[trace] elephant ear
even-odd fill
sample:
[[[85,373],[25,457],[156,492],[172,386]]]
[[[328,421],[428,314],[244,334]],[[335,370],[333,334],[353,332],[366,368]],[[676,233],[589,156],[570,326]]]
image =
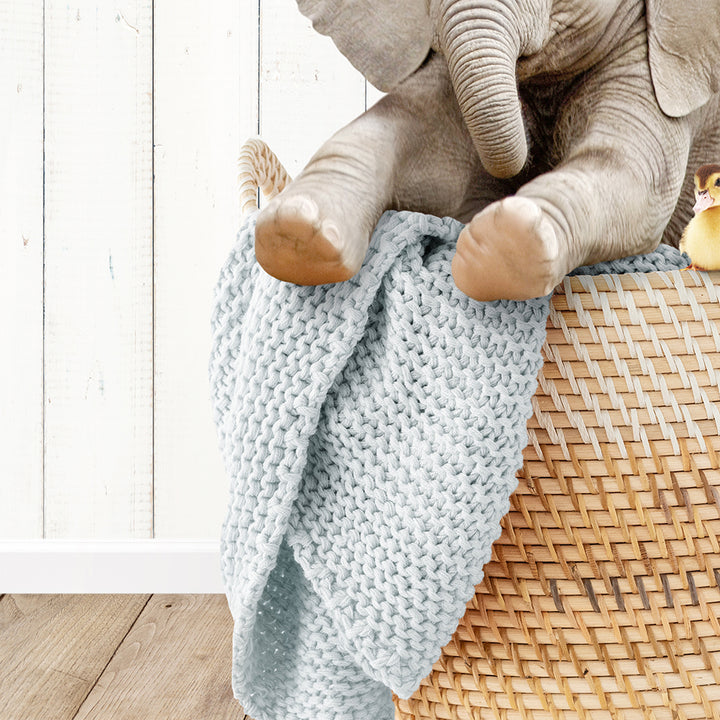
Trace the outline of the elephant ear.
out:
[[[363,75],[378,89],[387,92],[412,73],[423,63],[431,47],[432,29],[427,9],[427,0],[347,0],[297,0],[300,11],[311,20],[316,31],[331,37],[338,48]]]
[[[658,103],[665,114],[674,117],[684,116],[707,102],[712,94],[720,90],[720,2],[716,0],[646,0],[649,56],[652,79]]]

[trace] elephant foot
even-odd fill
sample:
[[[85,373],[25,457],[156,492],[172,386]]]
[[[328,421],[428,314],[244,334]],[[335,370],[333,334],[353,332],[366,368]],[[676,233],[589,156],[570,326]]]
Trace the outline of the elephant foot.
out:
[[[374,224],[379,218],[381,211],[374,213],[368,220],[367,213],[358,213],[357,201],[352,200],[356,207],[348,207],[347,198],[358,197],[341,190],[336,192],[331,178],[320,179],[320,184],[314,180],[304,180],[300,177],[270,203],[258,216],[255,234],[255,254],[259,263],[267,273],[281,280],[301,285],[315,285],[340,282],[349,279],[360,269],[365,256]]]
[[[452,261],[452,273],[457,287],[471,298],[482,301],[502,299],[525,300],[550,294],[567,272],[566,263],[552,223],[536,203],[524,197],[513,196],[493,203],[474,216],[470,223],[462,230],[458,239],[456,253]]]

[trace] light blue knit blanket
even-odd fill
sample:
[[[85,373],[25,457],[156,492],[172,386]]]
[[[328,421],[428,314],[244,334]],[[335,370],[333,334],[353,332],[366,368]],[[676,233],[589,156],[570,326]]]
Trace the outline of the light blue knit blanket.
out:
[[[460,222],[407,212],[387,212],[376,227],[364,265],[353,279],[333,286],[303,287],[279,282],[262,271],[254,259],[254,214],[245,222],[216,287],[210,372],[215,418],[231,490],[231,500],[221,536],[222,571],[234,624],[233,690],[246,712],[256,720],[393,720],[392,691],[407,699],[428,673],[453,634],[487,562],[517,482],[545,336],[550,296],[524,302],[475,302],[456,289],[449,271]],[[656,253],[579,271],[593,273],[685,268],[688,257],[663,245]]]

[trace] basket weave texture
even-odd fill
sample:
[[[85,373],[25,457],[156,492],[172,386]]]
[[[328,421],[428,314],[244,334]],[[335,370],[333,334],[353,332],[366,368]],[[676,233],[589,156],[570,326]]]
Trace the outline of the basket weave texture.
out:
[[[543,360],[519,483],[484,575],[451,641],[411,699],[395,698],[396,720],[720,720],[720,278],[720,273],[678,272],[569,277],[554,291]],[[265,144],[255,139],[243,148],[240,177],[247,209],[259,184],[267,195],[280,191],[289,178]]]
[[[409,700],[395,699],[398,719],[441,718],[511,720],[660,720],[720,717],[720,371],[720,273],[678,272],[567,278],[553,298],[543,359],[520,480],[485,574],[455,634],[428,676]]]

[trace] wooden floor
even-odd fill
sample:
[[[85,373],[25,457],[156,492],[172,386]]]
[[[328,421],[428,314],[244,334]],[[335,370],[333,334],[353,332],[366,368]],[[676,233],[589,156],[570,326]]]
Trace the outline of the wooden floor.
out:
[[[231,687],[232,620],[224,595],[0,595],[0,716],[1,720],[194,720],[250,720],[233,697]]]

